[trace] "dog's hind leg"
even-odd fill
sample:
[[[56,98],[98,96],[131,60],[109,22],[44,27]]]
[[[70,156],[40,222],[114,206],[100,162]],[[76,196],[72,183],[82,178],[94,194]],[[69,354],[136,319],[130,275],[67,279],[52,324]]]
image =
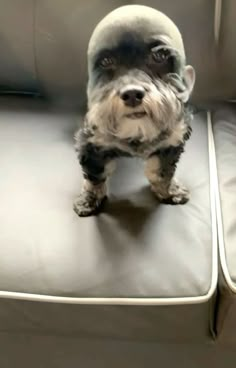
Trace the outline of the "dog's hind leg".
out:
[[[160,202],[163,203],[176,205],[177,204],[185,204],[189,199],[189,191],[174,178],[177,163],[183,150],[183,145],[176,147],[171,147],[164,149],[158,151],[147,160],[146,164],[145,173],[151,185],[151,189]]]

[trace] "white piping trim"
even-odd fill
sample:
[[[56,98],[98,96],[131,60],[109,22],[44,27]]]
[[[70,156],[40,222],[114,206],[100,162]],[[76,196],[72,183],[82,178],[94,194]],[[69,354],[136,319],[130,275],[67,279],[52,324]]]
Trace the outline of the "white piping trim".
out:
[[[222,0],[215,0],[215,6],[214,23],[214,38],[216,45],[218,45],[220,36],[221,21],[222,9]]]
[[[117,305],[143,305],[147,306],[162,305],[177,305],[198,304],[206,302],[212,297],[216,290],[218,279],[218,268],[217,245],[217,231],[215,211],[215,200],[214,196],[215,188],[215,154],[210,112],[208,112],[207,115],[208,142],[209,158],[209,169],[210,191],[210,201],[212,225],[212,276],[210,289],[207,294],[195,297],[162,298],[107,298],[100,297],[96,298],[90,297],[68,297],[32,294],[17,292],[0,291],[0,298],[4,298],[21,300],[32,301],[57,303],[74,304]]]
[[[226,258],[226,254],[224,236],[224,232],[223,221],[221,203],[219,184],[219,182],[217,179],[216,186],[216,212],[217,220],[218,234],[219,250],[220,262],[224,277],[226,282],[230,289],[233,293],[236,293],[236,286],[231,277],[229,271]],[[217,165],[216,167],[216,173],[218,179],[218,174]]]
[[[210,200],[211,206],[212,228],[212,295],[214,293],[217,287],[218,281],[218,241],[217,226],[216,211],[215,196],[215,192],[216,184],[218,183],[217,179],[216,168],[216,157],[214,141],[213,133],[211,116],[211,112],[209,110],[207,113],[208,143],[209,155],[209,165],[210,187]]]

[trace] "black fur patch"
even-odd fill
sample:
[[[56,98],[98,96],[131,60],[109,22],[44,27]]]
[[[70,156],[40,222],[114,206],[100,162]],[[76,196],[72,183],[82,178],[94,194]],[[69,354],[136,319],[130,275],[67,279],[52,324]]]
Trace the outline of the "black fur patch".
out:
[[[133,69],[138,69],[146,73],[153,78],[161,77],[167,74],[179,74],[180,71],[184,63],[177,51],[166,46],[163,42],[156,40],[155,44],[145,43],[140,36],[128,33],[123,35],[117,47],[100,50],[96,56],[93,63],[93,77],[96,84],[101,81],[106,84],[110,80],[115,79],[120,73],[121,68],[124,74]],[[163,44],[163,49],[168,50],[169,56],[164,63],[157,63],[153,58],[153,54],[155,46],[162,47]],[[101,62],[105,57],[111,58],[115,61],[111,68],[107,68],[105,69],[101,67]]]
[[[162,178],[172,178],[174,175],[178,161],[179,161],[181,155],[184,151],[184,144],[180,144],[178,147],[171,146],[165,149],[157,150],[154,155],[157,155],[161,162],[161,166],[159,174]]]
[[[91,137],[91,133],[87,130],[81,129],[78,135],[77,134],[76,150],[78,153],[78,158],[83,170],[84,177],[96,185],[106,180],[105,172],[105,168],[106,164],[119,157],[124,156],[130,156],[126,153],[118,149],[106,149],[93,144],[87,141]]]

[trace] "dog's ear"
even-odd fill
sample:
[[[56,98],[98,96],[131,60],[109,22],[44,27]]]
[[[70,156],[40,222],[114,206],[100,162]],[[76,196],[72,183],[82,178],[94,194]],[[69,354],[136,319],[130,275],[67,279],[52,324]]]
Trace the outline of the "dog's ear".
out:
[[[188,65],[184,67],[183,76],[183,81],[185,88],[185,89],[178,94],[178,98],[182,100],[185,104],[189,99],[191,94],[195,83],[195,71],[193,67],[190,65]]]

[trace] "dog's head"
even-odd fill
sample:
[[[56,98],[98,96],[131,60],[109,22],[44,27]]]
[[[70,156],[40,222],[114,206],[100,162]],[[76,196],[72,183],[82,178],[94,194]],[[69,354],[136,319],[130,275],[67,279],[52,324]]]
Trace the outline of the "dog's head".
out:
[[[88,67],[89,79],[87,92],[88,96],[88,110],[87,118],[88,124],[92,125],[105,133],[109,133],[125,139],[130,137],[151,140],[161,131],[172,127],[175,122],[182,118],[183,108],[188,100],[194,85],[195,75],[193,67],[186,64],[184,47],[180,32],[173,22],[161,12],[145,6],[129,5],[117,9],[109,14],[98,24],[91,37],[88,49]]]

